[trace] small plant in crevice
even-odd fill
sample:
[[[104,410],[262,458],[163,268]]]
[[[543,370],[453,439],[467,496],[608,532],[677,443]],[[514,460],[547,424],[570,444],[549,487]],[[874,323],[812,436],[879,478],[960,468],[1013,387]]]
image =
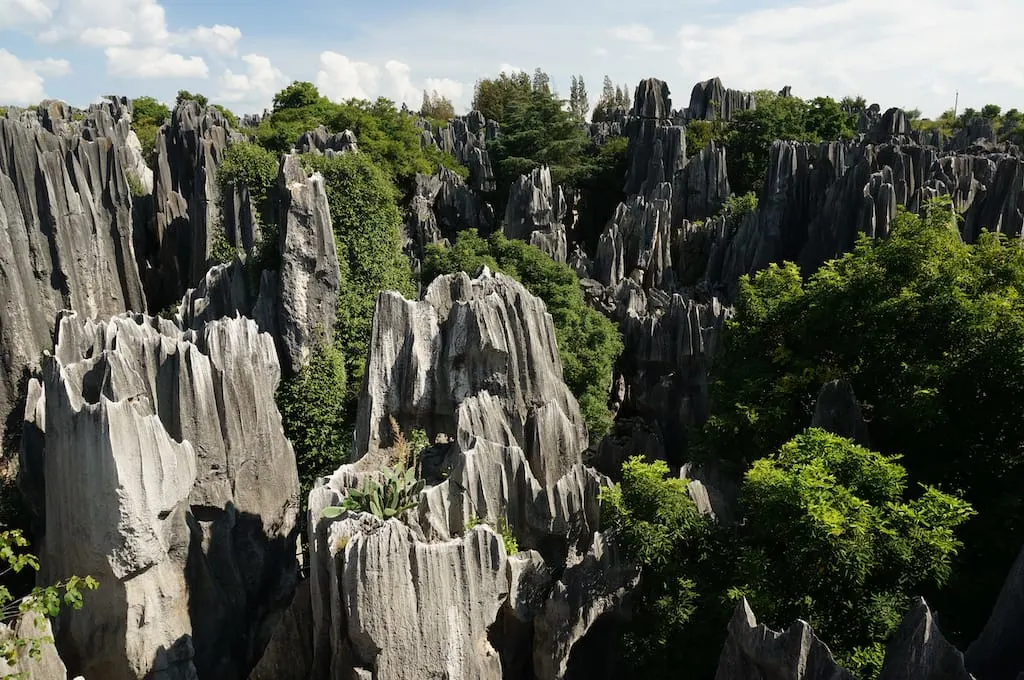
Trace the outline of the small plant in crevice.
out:
[[[336,518],[346,511],[370,513],[379,518],[385,520],[397,517],[418,505],[420,493],[425,485],[425,481],[416,477],[414,467],[406,468],[400,464],[394,468],[384,468],[382,484],[368,477],[364,479],[362,487],[349,489],[345,498],[340,506],[329,506],[322,511],[322,516],[328,518]]]
[[[224,230],[218,225],[214,225],[214,231],[210,256],[211,261],[216,264],[229,264],[234,260],[237,254],[237,250],[235,246],[230,243]]]
[[[484,520],[473,514],[466,523],[465,528],[468,531],[481,524],[486,524],[496,531],[501,537],[507,554],[514,555],[520,552],[518,541],[511,528],[508,523],[507,519],[503,516],[493,523],[488,520]]]

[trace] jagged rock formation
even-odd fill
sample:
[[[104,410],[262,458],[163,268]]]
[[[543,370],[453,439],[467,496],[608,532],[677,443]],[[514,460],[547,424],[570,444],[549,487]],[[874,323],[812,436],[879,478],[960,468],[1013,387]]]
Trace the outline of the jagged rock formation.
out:
[[[823,385],[818,395],[810,427],[823,429],[832,433],[852,440],[859,445],[870,448],[870,442],[867,424],[849,381],[844,379],[827,382]]]
[[[420,302],[410,302],[393,293],[382,293],[378,301],[355,438],[355,463],[344,466],[310,494],[311,585],[318,667],[338,676],[354,666],[357,675],[381,679],[436,676],[472,678],[560,678],[565,674],[573,647],[601,616],[613,614],[638,576],[595,531],[598,520],[597,491],[607,481],[580,463],[588,439],[578,406],[563,382],[552,322],[542,303],[510,278],[484,270],[474,280],[463,274],[438,277]],[[406,515],[406,523],[347,513],[337,522],[318,521],[320,512],[366,476],[376,476],[393,454],[392,418],[402,431],[421,426],[434,441],[449,441],[443,464],[444,480],[422,492],[417,510]],[[507,555],[503,541],[488,525],[467,529],[476,519],[492,526],[506,525],[519,541],[520,554]]]
[[[836,662],[827,645],[816,637],[808,624],[800,619],[781,634],[758,623],[745,598],[738,604],[729,626],[729,635],[720,657],[716,680],[761,680],[768,677],[777,680],[853,680],[854,676]],[[926,602],[919,597],[888,643],[879,680],[974,680],[964,667],[963,655],[943,637]]]
[[[486,119],[480,111],[473,110],[467,115],[454,118],[435,135],[431,131],[430,121],[420,120],[420,126],[423,131],[421,141],[423,146],[434,146],[451,155],[460,163],[468,168],[470,173],[468,184],[475,192],[490,192],[496,190],[495,177],[487,149],[487,143],[497,138],[500,133],[500,127],[496,121]]]
[[[236,229],[252,229],[257,221],[225,226],[223,216],[238,214],[235,209],[222,212],[220,187],[217,181],[217,170],[228,144],[235,139],[222,113],[214,107],[201,108],[196,101],[185,101],[174,109],[170,123],[159,130],[156,141],[157,159],[153,195],[155,219],[151,227],[136,234],[136,246],[146,255],[143,276],[151,306],[158,310],[180,298],[186,288],[196,285],[204,276],[212,263],[211,256],[218,230],[235,237],[236,247],[243,241],[253,244],[259,240],[257,234],[236,235]],[[241,198],[231,201],[235,205],[246,203]],[[256,213],[249,207],[249,214]]]
[[[688,159],[683,170],[675,175],[673,182],[672,225],[679,225],[684,220],[705,220],[720,212],[731,192],[726,169],[726,152],[725,147],[712,141],[704,148],[699,150]]]
[[[301,136],[296,144],[296,153],[320,153],[324,154],[358,152],[358,146],[355,134],[350,130],[345,130],[339,133],[331,134],[325,126],[321,125],[314,130],[306,132]]]
[[[483,199],[453,171],[443,167],[432,176],[417,173],[415,191],[406,216],[405,224],[406,250],[413,256],[421,260],[426,245],[433,243],[454,242],[458,232],[468,228],[478,229],[482,234],[488,234],[493,229],[495,221],[493,207]]]
[[[671,217],[672,187],[664,182],[647,199],[642,195],[634,195],[625,203],[620,203],[612,219],[600,237],[593,267],[593,278],[608,286],[616,286],[625,278],[631,278],[648,289],[653,287],[671,289],[673,272],[671,256],[672,242]]]
[[[1024,670],[1024,652],[1021,648],[1020,641],[1024,632],[1024,549],[1022,549],[1012,566],[1001,589],[990,617],[978,638],[967,648],[966,659],[968,668],[981,680],[1016,680]]]
[[[22,465],[23,482],[43,498],[42,579],[49,581],[90,573],[102,584],[87,596],[82,610],[62,612],[57,644],[71,672],[112,680],[204,678],[244,678],[259,657],[282,608],[290,599],[297,577],[295,527],[298,485],[294,454],[272,400],[280,374],[272,340],[247,319],[220,320],[186,333],[165,319],[127,314],[97,323],[73,312],[64,312],[58,323],[55,352],[45,358],[42,375],[29,383]]]
[[[241,315],[253,318],[261,330],[270,333],[276,342],[284,376],[291,376],[303,367],[316,347],[329,345],[333,338],[338,296],[342,282],[324,179],[319,173],[305,174],[298,155],[290,154],[283,158],[275,188],[277,209],[280,260],[279,271],[264,270],[256,291],[244,264],[238,258],[229,264],[213,266],[195,288],[186,291],[179,306],[178,318],[183,327],[196,329],[213,320]]]
[[[627,151],[629,163],[624,189],[625,195],[640,194],[648,195],[662,183],[672,181],[676,173],[684,167],[686,160],[685,128],[670,124],[671,106],[670,92],[667,84],[658,79],[647,78],[638,85],[634,97],[632,114],[627,125],[629,144]]]
[[[59,309],[74,308],[89,316],[107,316],[130,310],[147,309],[133,245],[132,201],[123,164],[114,139],[100,138],[92,142],[79,135],[56,134],[40,123],[30,126],[11,118],[0,118],[0,295],[6,302],[0,313],[0,417],[4,417],[9,434],[17,430],[17,404],[30,368],[35,366],[43,350],[51,346],[54,320]],[[48,128],[61,130],[56,121],[64,119],[44,114]],[[98,119],[109,119],[107,108],[97,107],[91,111]]]
[[[568,250],[565,220],[569,214],[566,197],[561,187],[552,185],[550,170],[546,165],[535,169],[528,175],[523,175],[510,187],[503,229],[508,238],[526,241],[547,253],[557,262],[567,262]]]
[[[49,620],[44,619],[43,626],[37,626],[34,613],[20,616],[10,625],[0,625],[0,639],[8,640],[12,637],[27,641],[31,644],[38,640],[40,653],[37,659],[30,655],[28,645],[17,651],[15,663],[9,665],[6,659],[0,659],[0,677],[16,676],[20,680],[64,680],[68,677],[66,668],[52,642],[52,630]],[[83,680],[80,676],[73,680]]]
[[[754,96],[746,92],[725,88],[720,78],[716,77],[697,83],[692,89],[689,106],[681,112],[683,121],[694,120],[718,120],[731,121],[737,112],[754,109],[757,105]]]

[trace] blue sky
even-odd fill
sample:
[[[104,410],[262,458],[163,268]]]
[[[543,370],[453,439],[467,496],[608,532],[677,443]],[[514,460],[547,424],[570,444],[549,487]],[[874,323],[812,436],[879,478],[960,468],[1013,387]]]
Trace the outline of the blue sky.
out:
[[[951,107],[958,89],[961,108],[989,103],[1024,109],[1024,42],[1017,37],[1024,22],[1024,1],[983,0],[974,7],[962,0],[592,0],[519,0],[515,2],[372,0],[365,2],[313,0],[0,0],[0,104],[30,104],[51,96],[82,107],[102,94],[151,95],[169,102],[179,88],[200,92],[240,113],[262,111],[277,90],[293,80],[310,80],[331,98],[384,96],[418,106],[423,88],[439,90],[464,110],[471,101],[474,81],[503,69],[544,67],[559,90],[566,94],[571,73],[583,74],[593,100],[605,75],[632,88],[641,77],[656,76],[669,82],[676,108],[686,104],[694,82],[718,75],[730,88],[778,88],[788,84],[801,96],[860,94],[884,106],[918,107],[929,116]]]

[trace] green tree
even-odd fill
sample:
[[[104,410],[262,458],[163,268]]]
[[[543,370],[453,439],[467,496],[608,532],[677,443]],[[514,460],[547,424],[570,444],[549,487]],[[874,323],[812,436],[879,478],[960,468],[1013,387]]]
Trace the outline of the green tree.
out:
[[[175,104],[176,107],[181,105],[184,101],[194,101],[198,103],[201,108],[205,108],[210,103],[207,97],[198,93],[193,93],[186,90],[179,90],[176,97]]]
[[[500,123],[504,124],[506,120],[506,114],[513,102],[528,98],[533,90],[532,80],[529,74],[517,71],[510,75],[502,71],[498,77],[478,80],[475,87],[472,109],[481,111],[487,119],[492,119]]]
[[[280,383],[275,398],[282,417],[285,434],[293,444],[301,487],[300,498],[305,499],[317,478],[332,472],[347,460],[351,438],[348,430],[345,361],[338,347],[317,347],[313,353],[307,366],[298,374]]]
[[[682,666],[694,677],[711,677],[725,633],[724,609],[714,590],[723,586],[714,576],[722,571],[716,562],[721,546],[717,545],[712,524],[698,512],[688,493],[686,480],[668,476],[669,470],[665,461],[644,462],[643,457],[632,457],[623,464],[621,482],[601,491],[601,523],[632,563],[641,568],[640,583],[633,596],[632,619],[621,642],[629,678],[656,680],[676,678]]]
[[[767,169],[771,146],[777,140],[814,141],[815,136],[806,131],[808,104],[798,97],[781,97],[769,91],[758,91],[754,93],[757,104],[756,109],[738,112],[731,123],[731,133],[727,147],[727,163],[730,186],[737,193],[760,192]]]
[[[395,190],[385,172],[365,153],[334,155],[333,157],[308,154],[304,160],[309,167],[322,173],[324,177],[343,281],[338,306],[337,336],[350,386],[349,394],[354,399],[361,383],[371,330],[373,312],[379,290],[395,290],[410,298],[416,293],[409,264],[401,249],[401,215],[396,204]]]
[[[254,281],[258,281],[260,272],[266,269],[276,269],[279,265],[278,227],[272,215],[271,190],[277,178],[279,167],[278,155],[252,143],[240,142],[229,145],[216,174],[222,197],[241,187],[247,187],[257,213],[254,217],[260,222],[261,238],[256,259],[250,271],[250,275]],[[221,231],[214,254],[214,259],[221,262],[229,262],[234,259],[236,248],[229,243],[225,233]]]
[[[273,114],[288,109],[303,109],[307,107],[314,106],[320,102],[321,96],[315,85],[306,81],[294,81],[274,96],[272,108]]]
[[[620,335],[611,321],[586,304],[575,273],[568,266],[555,262],[540,249],[520,241],[506,239],[499,231],[485,241],[473,228],[459,233],[451,249],[434,244],[428,246],[423,268],[423,280],[426,285],[439,275],[463,271],[472,274],[482,265],[504,273],[520,281],[530,292],[543,300],[553,319],[566,384],[577,398],[594,442],[611,427],[611,418],[607,405],[613,366],[623,348]]]
[[[855,133],[851,125],[850,118],[839,103],[829,97],[816,97],[810,101],[805,114],[805,137],[817,141],[831,141],[853,138]]]
[[[420,112],[421,117],[443,124],[455,117],[455,113],[454,106],[450,99],[440,94],[434,89],[430,94],[425,89],[423,92],[423,101]]]
[[[906,473],[897,456],[884,456],[822,430],[810,429],[783,445],[776,455],[756,461],[744,478],[741,501],[745,522],[741,532],[733,598],[745,594],[760,620],[776,628],[787,626],[798,617],[809,622],[818,636],[828,644],[840,663],[866,680],[878,677],[886,640],[897,626],[921,587],[943,585],[950,577],[952,560],[962,545],[953,532],[975,513],[968,503],[927,486],[913,500],[907,498]]]
[[[156,168],[156,152],[155,145],[157,133],[160,127],[170,121],[171,113],[169,108],[152,97],[144,96],[132,100],[132,128],[136,133],[142,147],[143,156],[151,170]]]
[[[531,82],[532,91],[547,94],[553,94],[550,82],[550,78],[548,74],[540,68],[536,67]]]
[[[590,108],[589,98],[587,92],[585,83],[582,75],[579,76],[573,75],[571,79],[569,105],[570,111],[581,121],[586,121],[586,115]]]
[[[951,586],[930,596],[930,602],[944,612],[944,634],[968,642],[980,629],[1020,545],[1024,542],[1024,507],[1018,497],[1024,479],[1024,425],[1014,407],[1024,398],[1024,249],[986,232],[973,246],[961,242],[948,199],[930,202],[923,217],[901,211],[894,220],[889,238],[873,242],[862,236],[853,251],[826,265],[804,282],[794,265],[773,266],[741,281],[734,319],[727,323],[723,351],[716,359],[711,389],[713,414],[701,431],[702,454],[732,461],[739,470],[796,435],[811,419],[818,389],[827,380],[847,377],[869,413],[871,442],[882,454],[900,453],[913,481],[960,490],[980,514],[969,522]]]
[[[9,626],[22,616],[32,617],[35,627],[44,628],[46,617],[55,618],[63,608],[80,609],[83,604],[83,590],[96,590],[98,583],[90,576],[83,577],[73,576],[48,586],[36,586],[26,595],[16,596],[6,586],[0,586],[0,622]],[[28,541],[19,530],[0,530],[0,562],[3,566],[2,575],[21,572],[27,569],[38,571],[39,565],[37,558],[26,550]],[[39,658],[42,645],[53,642],[52,638],[42,636],[26,639],[13,635],[0,637],[0,656],[11,666],[15,665],[19,658]],[[21,674],[5,674],[0,680],[21,680]]]

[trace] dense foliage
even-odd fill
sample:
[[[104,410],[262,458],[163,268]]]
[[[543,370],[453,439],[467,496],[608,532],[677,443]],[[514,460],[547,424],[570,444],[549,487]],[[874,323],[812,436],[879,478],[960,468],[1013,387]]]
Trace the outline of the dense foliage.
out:
[[[429,93],[424,89],[421,108],[419,114],[424,118],[433,121],[438,124],[443,124],[455,117],[455,111],[454,106],[450,99],[440,94],[435,90]]]
[[[607,404],[613,365],[622,350],[622,342],[617,330],[610,320],[586,304],[575,273],[568,266],[555,262],[540,249],[517,240],[508,240],[499,232],[484,240],[474,229],[461,232],[450,249],[437,245],[428,246],[423,268],[424,285],[439,275],[463,271],[472,274],[483,264],[519,280],[530,292],[543,300],[553,318],[566,383],[578,400],[593,442],[609,430],[611,422]]]
[[[924,218],[901,211],[894,221],[890,238],[873,243],[863,237],[852,252],[828,264],[804,282],[794,265],[775,266],[741,282],[734,319],[730,321],[712,387],[713,415],[703,428],[703,454],[730,461],[739,471],[791,438],[810,422],[818,389],[827,379],[848,378],[869,414],[872,445],[885,454],[900,453],[912,481],[962,491],[979,513],[966,525],[966,548],[960,555],[950,588],[929,596],[929,601],[943,611],[945,634],[966,641],[979,630],[1023,538],[1024,514],[1018,490],[1024,482],[1024,426],[1015,407],[1024,399],[1024,248],[1002,242],[996,235],[984,234],[974,246],[961,243],[948,202],[930,203]]]
[[[157,133],[160,127],[170,121],[171,113],[169,108],[152,97],[144,96],[132,100],[132,128],[136,133],[141,145],[144,159],[151,169],[156,169],[156,151],[155,146]]]
[[[592,122],[602,122],[611,118],[613,112],[617,109],[629,110],[631,103],[628,86],[614,86],[610,78],[606,75],[603,81],[602,91],[594,107],[592,115]]]
[[[797,618],[807,620],[847,668],[866,680],[877,678],[886,642],[922,585],[941,585],[950,575],[952,558],[961,546],[953,531],[974,513],[967,503],[930,487],[908,501],[905,474],[896,457],[886,457],[814,428],[798,435],[772,456],[755,461],[744,477],[741,494],[742,523],[718,525],[699,515],[688,494],[686,481],[667,477],[668,467],[661,460],[650,465],[635,457],[624,465],[621,483],[602,493],[603,517],[618,543],[643,570],[633,621],[622,642],[636,678],[674,678],[683,664],[697,677],[711,676],[727,632],[725,623],[740,597],[746,597],[760,621],[780,630]]]
[[[305,164],[324,175],[343,283],[339,297],[337,333],[353,395],[360,385],[369,342],[373,311],[379,290],[395,290],[410,298],[416,294],[410,266],[401,249],[401,215],[396,205],[395,190],[388,177],[365,153],[332,156],[306,155]]]
[[[509,74],[503,71],[495,78],[480,79],[475,85],[474,97],[472,103],[472,108],[481,112],[487,119],[491,119],[504,124],[513,104],[526,100],[533,91],[532,78],[525,72],[519,71]]]
[[[351,99],[341,103],[332,102],[320,94],[311,83],[296,82],[275,95],[273,112],[263,120],[255,132],[257,140],[266,149],[279,153],[287,152],[304,133],[322,125],[332,132],[340,132],[348,129],[355,133],[360,150],[368,155],[401,190],[408,190],[416,173],[432,173],[443,165],[455,169],[460,167],[450,155],[444,154],[435,147],[421,147],[421,130],[416,124],[416,117],[395,107],[393,102],[383,97],[373,101]]]

